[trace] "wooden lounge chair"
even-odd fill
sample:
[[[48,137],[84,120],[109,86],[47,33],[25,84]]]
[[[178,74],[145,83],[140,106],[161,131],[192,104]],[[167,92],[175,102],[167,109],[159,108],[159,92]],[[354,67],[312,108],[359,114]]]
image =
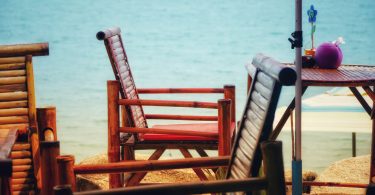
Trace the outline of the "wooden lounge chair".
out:
[[[0,46],[0,168],[0,173],[4,173],[2,176],[1,194],[32,194],[40,190],[41,183],[40,178],[39,161],[39,144],[36,106],[35,101],[34,79],[32,57],[35,56],[49,55],[48,43],[40,43],[36,44],[12,45]]]
[[[264,183],[252,177],[258,177],[262,158],[260,143],[268,139],[272,130],[272,126],[277,105],[281,90],[282,85],[293,85],[296,79],[296,74],[294,69],[285,66],[268,57],[259,54],[253,59],[254,71],[252,83],[236,137],[233,146],[230,158],[222,156],[172,160],[131,161],[98,165],[83,165],[73,166],[73,158],[65,156],[59,158],[66,158],[61,163],[60,168],[63,178],[68,178],[55,188],[56,192],[61,192],[61,194],[70,194],[68,185],[75,186],[75,174],[82,174],[108,173],[131,172],[142,172],[181,168],[214,167],[227,167],[227,180],[184,184],[175,184],[160,186],[149,186],[131,187],[123,189],[115,189],[107,191],[92,191],[78,194],[137,194],[135,193],[148,194],[156,193],[163,194],[183,194],[236,191],[244,191],[263,187]],[[282,165],[283,163],[281,149],[271,155],[266,154],[262,159],[266,159],[264,164],[266,176],[269,180],[268,189],[268,194],[285,194],[284,175]],[[280,144],[266,143],[275,146]],[[256,180],[259,184],[252,183]],[[272,187],[275,183],[279,186]],[[276,189],[281,191],[271,191]],[[270,177],[274,178],[271,182]],[[277,168],[272,166],[281,166]]]
[[[208,156],[205,150],[218,150],[219,155],[229,155],[232,137],[235,127],[235,91],[234,86],[226,86],[222,88],[184,88],[162,89],[137,89],[134,82],[123,43],[121,37],[121,32],[119,28],[113,28],[108,30],[97,32],[97,38],[102,41],[103,39],[117,82],[108,82],[108,97],[109,105],[114,106],[108,110],[109,114],[108,119],[110,139],[109,142],[109,162],[118,162],[120,156],[118,146],[119,138],[114,129],[120,127],[120,121],[117,120],[117,108],[111,102],[118,102],[117,97],[120,91],[122,99],[118,101],[126,108],[126,112],[122,112],[121,136],[122,154],[122,160],[134,160],[134,150],[155,149],[155,152],[150,156],[149,160],[157,160],[163,154],[166,149],[176,149],[180,150],[184,157],[188,158],[192,157],[188,149],[194,149],[202,156]],[[141,100],[138,93],[144,93],[149,94],[156,93],[223,93],[225,99],[230,99],[232,104],[227,100],[219,100],[218,104],[205,102],[176,101],[154,100]],[[211,108],[218,109],[218,116],[196,116],[174,115],[144,114],[143,106],[163,106],[182,107]],[[217,122],[206,123],[163,125],[156,125],[151,128],[148,127],[147,119],[189,120],[208,121],[219,121]],[[145,175],[145,173],[132,175],[127,181],[127,185],[135,185],[139,183]],[[207,180],[206,175],[200,169],[193,169],[201,180]],[[118,183],[115,187],[119,187],[123,184]],[[116,178],[111,175],[111,180]]]

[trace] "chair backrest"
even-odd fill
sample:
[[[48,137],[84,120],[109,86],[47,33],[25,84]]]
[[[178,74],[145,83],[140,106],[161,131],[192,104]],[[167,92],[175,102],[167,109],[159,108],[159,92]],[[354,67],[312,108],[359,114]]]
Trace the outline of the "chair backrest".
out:
[[[281,90],[282,85],[294,85],[296,78],[296,74],[295,70],[261,54],[257,54],[253,59],[252,64],[247,65],[247,69],[248,69],[253,78],[246,104],[236,136],[232,151],[232,154],[227,174],[227,178],[236,179],[240,179],[258,176],[262,158],[260,148],[260,143],[268,139],[272,131],[272,127],[275,113]]]
[[[27,134],[30,126],[36,127],[36,111],[35,102],[34,83],[32,59],[30,55],[29,57],[22,57],[0,58],[0,129],[13,128],[17,128],[20,134]]]
[[[96,36],[98,40],[103,40],[112,66],[113,71],[117,80],[120,82],[121,86],[120,93],[123,99],[139,99],[139,97],[132,73],[129,64],[125,49],[121,37],[121,31],[119,27],[115,27],[102,31],[98,32]],[[147,123],[142,106],[136,105],[126,106],[127,113],[130,117],[128,121],[132,126],[142,128],[147,127]]]

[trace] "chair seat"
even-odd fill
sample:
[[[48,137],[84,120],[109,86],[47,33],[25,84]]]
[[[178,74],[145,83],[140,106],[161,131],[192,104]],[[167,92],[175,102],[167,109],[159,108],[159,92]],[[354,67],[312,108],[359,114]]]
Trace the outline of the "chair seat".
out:
[[[144,134],[143,137],[144,141],[217,141],[217,139],[213,138],[198,136],[175,135],[170,134]],[[183,124],[161,125],[155,125],[151,128],[168,129],[189,130],[203,132],[209,132],[218,133],[218,124],[216,123],[197,123],[193,124]],[[233,132],[235,126],[233,122],[231,132]]]

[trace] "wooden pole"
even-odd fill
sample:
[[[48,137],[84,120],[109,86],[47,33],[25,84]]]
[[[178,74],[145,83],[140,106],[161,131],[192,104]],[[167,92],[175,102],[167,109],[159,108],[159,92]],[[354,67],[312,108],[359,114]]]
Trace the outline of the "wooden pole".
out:
[[[356,133],[354,132],[352,132],[352,157],[356,157]]]
[[[48,55],[49,53],[49,47],[48,43],[36,43],[32,44],[24,44],[8,45],[4,45],[0,46],[0,57],[12,57],[30,55],[37,56],[41,56]]]
[[[120,84],[116,81],[107,81],[107,86],[108,108],[108,160],[110,163],[115,162],[120,162],[120,133],[119,129],[120,125],[119,114],[119,107],[118,103],[119,99]],[[121,178],[121,174],[109,174],[109,188],[117,188],[122,186]]]
[[[231,106],[230,110],[231,118],[231,122],[234,123],[236,122],[236,110],[235,106],[236,106],[235,90],[235,86],[233,85],[225,85],[224,88],[224,99],[230,99],[231,101]]]
[[[41,173],[42,187],[41,189],[42,195],[46,195],[53,194],[53,188],[57,183],[58,178],[57,171],[57,164],[55,158],[59,155],[60,151],[60,145],[58,141],[43,141],[40,143],[41,165]]]
[[[76,183],[74,169],[74,162],[75,160],[73,155],[64,155],[56,157],[57,165],[57,174],[58,176],[57,185],[69,185],[73,191],[76,191]]]
[[[266,141],[261,144],[261,148],[263,156],[264,162],[264,171],[266,175],[268,182],[267,194],[270,195],[285,195],[286,193],[284,173],[283,159],[282,150],[282,143],[279,141]]]
[[[39,140],[44,141],[57,141],[56,121],[56,107],[47,107],[43,108],[37,108],[38,129],[40,131],[39,136]]]
[[[53,190],[54,191],[54,195],[73,195],[73,192],[70,185],[57,185],[59,186],[55,186]]]
[[[251,87],[252,82],[252,78],[248,73],[247,76],[247,92],[246,97],[249,92]]]
[[[218,101],[218,128],[219,138],[218,142],[219,142],[218,146],[218,150],[219,156],[223,156],[228,155],[230,154],[231,138],[230,130],[231,120],[231,100],[229,99],[221,99],[219,100]]]

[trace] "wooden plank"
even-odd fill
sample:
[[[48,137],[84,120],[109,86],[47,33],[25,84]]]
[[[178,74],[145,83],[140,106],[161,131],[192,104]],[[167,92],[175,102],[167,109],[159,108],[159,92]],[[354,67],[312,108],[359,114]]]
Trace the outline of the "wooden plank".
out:
[[[14,166],[15,165],[30,165],[32,164],[32,160],[30,158],[26,158],[24,159],[13,159],[12,161]]]
[[[213,138],[218,138],[218,133],[212,132],[207,132],[191,130],[172,129],[168,129],[150,128],[146,128],[126,127],[121,127],[119,128],[118,128],[120,132],[127,133],[148,133],[163,134],[180,135],[199,136]]]
[[[30,120],[29,119],[27,116],[10,116],[6,117],[0,117],[0,125],[9,124],[26,123]]]
[[[15,179],[28,178],[30,174],[31,176],[32,172],[13,172],[12,175],[12,179]]]
[[[28,55],[39,56],[48,55],[49,53],[49,47],[48,43],[34,43],[32,44],[22,44],[8,45],[4,45],[0,46],[0,57],[15,57]]]
[[[12,151],[10,157],[13,159],[30,158],[31,156],[31,152],[27,151]]]
[[[272,89],[270,89],[265,86],[259,82],[256,82],[254,88],[255,86],[255,90],[261,94],[265,99],[270,100],[272,93]]]
[[[267,110],[268,105],[268,101],[258,92],[254,90],[252,93],[251,98],[252,101],[262,109],[265,110]]]
[[[32,170],[32,165],[16,165],[14,166],[13,167],[13,172],[17,172],[28,171]]]
[[[12,101],[4,102],[0,102],[0,109],[13,108],[24,108],[28,107],[28,104],[26,100],[21,100],[23,101]]]
[[[18,179],[12,179],[12,184],[29,184],[34,182],[34,180],[30,178],[20,178]]]
[[[19,76],[15,77],[0,77],[0,85],[18,84],[21,84],[26,82],[26,77],[24,76]]]
[[[157,114],[147,114],[145,115],[146,119],[160,119],[177,120],[189,120],[206,121],[217,121],[218,119],[218,117],[216,116],[203,116],[185,115],[175,115]]]
[[[26,100],[27,98],[27,92],[12,92],[8,93],[0,93],[0,101],[4,102],[5,101],[9,101],[22,100]]]
[[[33,189],[33,185],[29,184],[14,184],[16,185],[12,185],[12,190],[15,191],[20,191],[31,190]]]
[[[206,108],[217,109],[217,103],[207,102],[187,101],[183,101],[163,100],[149,100],[129,99],[122,99],[117,102],[121,105],[133,105],[152,106],[161,106],[180,107],[185,107],[202,108]]]
[[[25,61],[25,57],[4,57],[0,58],[0,64],[4,64],[15,63],[24,63]]]
[[[264,73],[260,71],[257,75],[257,79],[256,77],[257,82],[259,82],[265,87],[269,89],[273,89],[275,83],[274,79]]]
[[[147,172],[142,172],[144,173],[136,173],[133,175],[131,177],[126,183],[126,186],[131,186],[138,185],[145,176],[146,176]],[[149,157],[148,162],[152,162],[154,160],[158,160],[162,155],[165,152],[166,148],[164,147],[158,147],[155,152]],[[136,166],[128,166],[133,168]],[[143,170],[145,170],[144,168]]]
[[[0,71],[0,77],[11,77],[24,76],[26,75],[26,71],[24,70],[11,70],[7,71]]]
[[[26,108],[14,108],[10,109],[0,109],[0,117],[7,116],[17,116],[28,115],[28,109]]]
[[[21,70],[25,69],[25,63],[13,63],[11,64],[0,64],[0,71],[3,70]]]
[[[224,93],[224,89],[222,88],[138,88],[137,91],[140,94],[161,94],[180,93],[199,93],[197,94],[203,93],[201,94],[208,93]]]
[[[0,93],[12,92],[21,91],[26,91],[26,84],[24,83],[20,83],[22,84],[14,84],[4,85],[0,85]]]
[[[208,179],[207,177],[201,169],[193,168],[193,170],[202,182],[203,181],[207,181]],[[180,148],[180,152],[182,153],[185,158],[193,158],[193,157],[189,151],[187,150],[189,149],[184,148]]]

